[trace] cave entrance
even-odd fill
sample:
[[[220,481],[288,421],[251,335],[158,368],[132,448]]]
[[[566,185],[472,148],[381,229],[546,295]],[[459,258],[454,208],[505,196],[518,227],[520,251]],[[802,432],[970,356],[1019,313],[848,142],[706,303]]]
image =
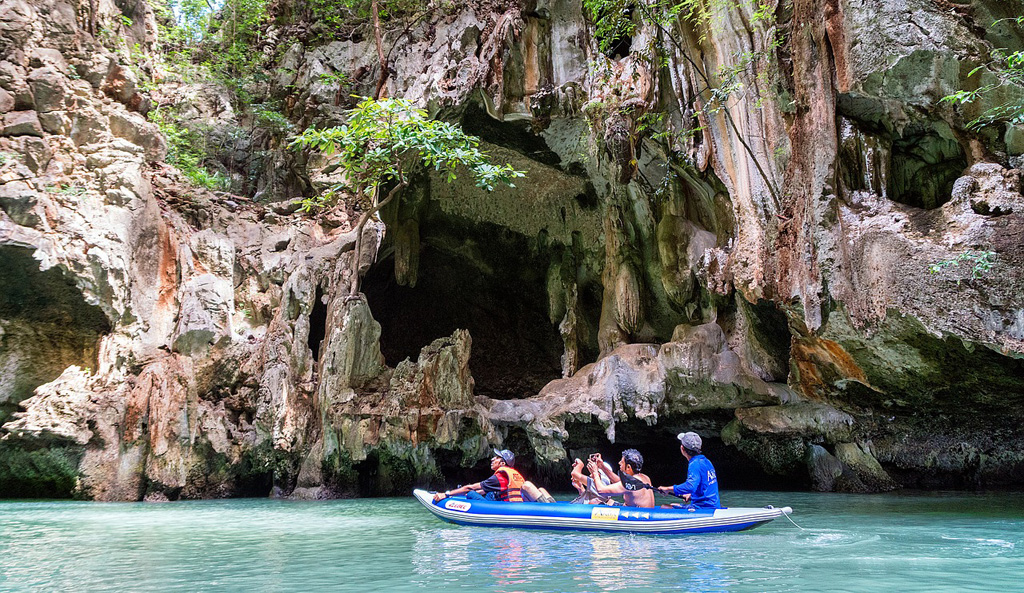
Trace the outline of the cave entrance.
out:
[[[967,165],[967,160],[963,150],[954,139],[943,137],[933,129],[908,128],[901,137],[893,140],[892,146],[891,169],[888,191],[890,199],[907,205],[925,209],[937,208],[948,202],[951,197],[953,184],[962,174]]]
[[[361,284],[374,317],[381,325],[381,349],[388,365],[394,366],[406,358],[416,360],[422,348],[438,338],[449,336],[458,328],[469,330],[472,340],[470,369],[475,380],[475,393],[498,399],[515,399],[535,395],[547,382],[561,377],[561,357],[563,345],[559,332],[548,319],[546,283],[548,260],[527,237],[492,224],[471,222],[444,215],[432,206],[420,225],[416,287],[399,286],[395,279],[394,249],[386,243],[380,260],[369,271]]]
[[[68,366],[75,365],[85,368],[96,368],[99,337],[111,331],[110,323],[99,308],[88,304],[77,286],[57,268],[41,271],[31,249],[11,246],[0,246],[0,425],[16,409],[19,402],[31,396],[35,388],[57,378]]]
[[[321,346],[326,335],[327,313],[327,306],[324,302],[324,295],[322,287],[318,286],[315,292],[315,296],[313,306],[309,318],[309,331],[307,340],[307,344],[311,351],[312,360],[314,365],[318,364]]]
[[[792,489],[795,484],[806,486],[797,476],[768,474],[761,466],[734,447],[727,445],[716,435],[734,418],[730,410],[678,418],[661,418],[656,426],[649,426],[645,421],[632,419],[615,423],[616,444],[608,443],[604,427],[594,422],[569,423],[565,426],[569,436],[565,443],[569,464],[575,458],[586,459],[586,455],[597,452],[616,469],[622,452],[630,448],[638,449],[644,459],[643,471],[657,484],[678,484],[685,480],[687,463],[681,454],[676,434],[691,430],[703,435],[703,452],[713,463],[723,488],[730,490],[777,490]],[[563,478],[567,485],[568,469]]]
[[[961,176],[968,165],[966,154],[948,125],[940,121],[917,120],[896,131],[893,122],[884,116],[885,109],[875,102],[842,93],[838,99],[840,144],[839,149],[840,179],[846,191],[868,191],[906,205],[924,209],[938,208],[950,200],[954,182]]]

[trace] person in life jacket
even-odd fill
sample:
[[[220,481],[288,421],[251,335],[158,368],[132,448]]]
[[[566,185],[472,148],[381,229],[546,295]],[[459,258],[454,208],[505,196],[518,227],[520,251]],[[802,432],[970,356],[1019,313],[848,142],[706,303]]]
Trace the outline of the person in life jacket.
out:
[[[485,480],[433,495],[435,503],[448,497],[465,494],[466,498],[472,500],[489,500],[511,502],[537,501],[542,502],[555,502],[554,498],[543,488],[539,488],[524,478],[521,473],[514,469],[515,455],[509,450],[494,450],[494,455],[491,460],[491,468],[494,474]]]
[[[657,488],[662,492],[682,498],[692,506],[698,508],[721,508],[716,471],[713,465],[702,453],[702,441],[699,435],[693,432],[680,433],[677,437],[681,444],[681,452],[688,462],[687,478],[684,483],[671,486],[662,486]]]

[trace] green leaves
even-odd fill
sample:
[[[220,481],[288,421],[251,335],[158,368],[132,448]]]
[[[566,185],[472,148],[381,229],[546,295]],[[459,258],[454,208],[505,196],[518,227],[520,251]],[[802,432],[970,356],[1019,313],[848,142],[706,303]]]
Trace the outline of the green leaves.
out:
[[[339,190],[347,190],[356,195],[371,195],[380,184],[392,180],[405,181],[408,166],[424,166],[438,171],[450,182],[456,179],[459,167],[466,167],[474,177],[477,186],[491,191],[499,184],[513,185],[512,180],[525,175],[508,165],[495,166],[479,148],[479,139],[466,134],[457,126],[448,122],[429,119],[428,114],[408,101],[400,99],[376,100],[365,98],[353,109],[349,111],[345,125],[319,130],[310,128],[294,139],[290,146],[296,149],[313,149],[336,158],[346,181],[326,195],[314,199],[312,206],[324,206]]]
[[[158,108],[149,114],[150,120],[157,124],[168,143],[168,152],[167,161],[174,166],[193,184],[213,190],[227,190],[231,181],[219,171],[210,172],[205,165],[208,158],[206,147],[206,136],[179,123],[172,113],[165,113],[166,108]]]
[[[161,44],[161,54],[166,61],[164,65],[177,75],[190,82],[194,79],[211,79],[229,88],[244,102],[250,102],[247,88],[259,81],[267,79],[267,65],[269,58],[260,48],[266,29],[270,22],[270,0],[223,0],[216,2],[205,0],[156,0],[154,7],[159,16],[159,40]]]
[[[989,125],[1007,123],[1024,123],[1024,51],[1020,50],[1011,52],[1005,49],[994,49],[991,53],[988,61],[973,68],[968,74],[968,80],[973,79],[974,90],[960,90],[942,98],[941,102],[949,103],[958,106],[972,103],[984,99],[990,99],[999,103],[988,108],[980,115],[968,123],[968,128],[977,130]],[[1024,16],[1011,19],[1000,19],[1014,24],[1018,27],[1024,26]]]
[[[632,36],[636,30],[637,24],[632,15],[633,0],[583,0],[584,8],[595,27],[595,37],[598,41],[600,50],[604,53],[610,52],[614,45],[619,39]]]
[[[931,274],[945,274],[947,269],[959,269],[963,263],[969,265],[970,277],[968,282],[973,282],[980,279],[991,270],[995,263],[995,253],[990,251],[976,251],[968,250],[954,258],[934,263],[930,265],[928,269]],[[957,278],[955,283],[959,286],[963,279]]]
[[[364,34],[372,25],[371,0],[305,0],[298,5],[309,12],[311,20],[315,25],[311,31],[316,42],[326,43],[334,40],[349,39],[358,34]],[[429,7],[433,7],[443,4],[439,2],[424,3],[417,0],[381,0],[379,6],[381,22],[387,23],[411,17]]]
[[[941,99],[940,102],[945,102],[957,105],[973,102],[978,99],[981,93],[981,90],[967,91],[962,90],[946,96]]]

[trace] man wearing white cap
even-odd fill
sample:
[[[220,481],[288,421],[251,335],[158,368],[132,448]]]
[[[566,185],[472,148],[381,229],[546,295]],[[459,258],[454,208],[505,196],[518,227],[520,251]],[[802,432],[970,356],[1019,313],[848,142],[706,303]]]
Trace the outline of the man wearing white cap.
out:
[[[535,501],[554,504],[555,500],[546,489],[537,487],[531,482],[525,480],[521,473],[514,469],[515,459],[513,452],[507,449],[499,450],[495,448],[490,467],[495,473],[483,481],[433,495],[435,502],[454,496],[464,495],[468,499],[513,502]]]
[[[672,494],[683,498],[693,506],[699,508],[721,508],[718,489],[717,476],[713,465],[702,453],[702,441],[699,435],[693,432],[687,432],[676,435],[681,444],[681,452],[688,462],[687,478],[684,483],[671,486],[662,486],[657,489],[666,494]]]

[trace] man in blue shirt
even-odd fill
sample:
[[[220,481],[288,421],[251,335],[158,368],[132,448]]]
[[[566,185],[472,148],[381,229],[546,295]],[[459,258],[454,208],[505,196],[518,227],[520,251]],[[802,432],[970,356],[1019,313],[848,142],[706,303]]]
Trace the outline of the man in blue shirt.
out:
[[[681,452],[688,462],[687,478],[684,483],[672,486],[657,487],[662,493],[675,495],[683,498],[693,506],[699,508],[722,508],[719,497],[716,471],[711,462],[701,454],[702,446],[702,441],[699,435],[693,432],[688,432],[677,435],[681,445]]]

